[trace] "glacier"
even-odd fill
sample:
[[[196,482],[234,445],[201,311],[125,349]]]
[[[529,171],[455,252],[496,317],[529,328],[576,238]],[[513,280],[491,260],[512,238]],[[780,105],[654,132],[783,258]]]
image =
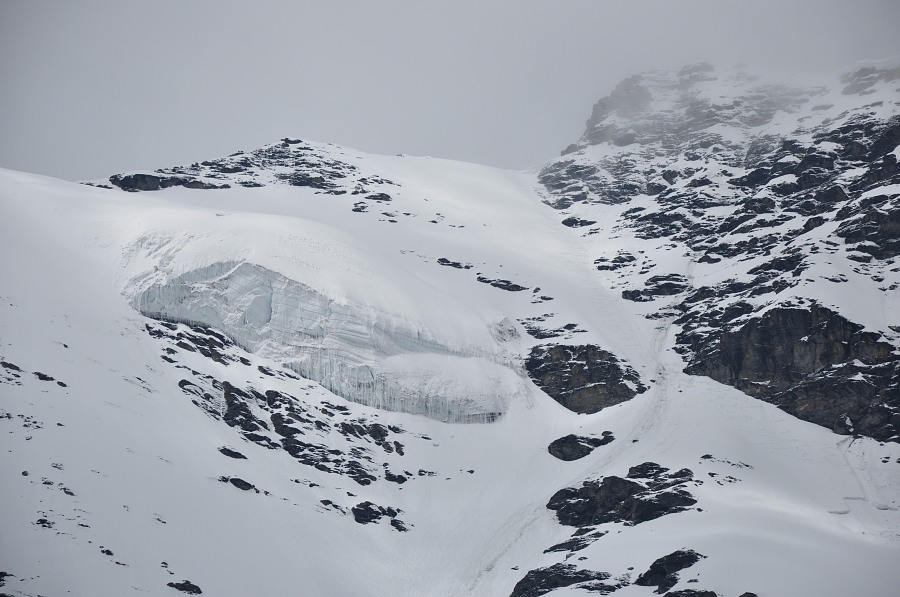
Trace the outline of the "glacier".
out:
[[[222,331],[245,350],[279,362],[305,378],[314,380],[339,396],[367,406],[425,416],[445,422],[472,423],[493,421],[505,412],[511,400],[528,392],[520,363],[498,346],[494,354],[471,346],[452,347],[397,318],[348,301],[340,302],[302,283],[253,263],[218,262],[180,274],[163,284],[154,284],[136,295],[132,304],[141,314],[156,319],[208,326]]]

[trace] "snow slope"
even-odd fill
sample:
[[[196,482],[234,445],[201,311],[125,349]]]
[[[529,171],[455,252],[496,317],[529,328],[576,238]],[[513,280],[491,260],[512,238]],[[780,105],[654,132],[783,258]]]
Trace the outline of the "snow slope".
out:
[[[341,173],[311,185],[281,184],[274,174],[294,171],[252,164],[242,173],[197,179],[230,189],[207,190],[175,185],[148,194],[78,185],[22,173],[0,170],[0,240],[5,258],[0,266],[0,422],[2,426],[0,568],[5,593],[16,595],[174,595],[195,586],[210,595],[497,595],[582,594],[651,595],[654,587],[636,583],[658,558],[685,548],[706,556],[680,572],[673,590],[710,590],[719,595],[893,595],[900,577],[900,444],[833,433],[711,379],[684,373],[685,362],[674,349],[680,326],[655,303],[623,300],[619,273],[597,271],[595,259],[627,251],[688,279],[718,275],[669,240],[632,238],[616,224],[620,207],[571,213],[595,219],[594,233],[561,224],[535,175],[429,158],[369,155],[339,147],[287,140],[269,147],[312,164],[307,171]],[[549,343],[600,346],[633,369],[648,390],[594,414],[576,414],[557,403],[532,382],[524,363],[532,347]],[[629,469],[647,462],[690,474],[672,482],[695,502],[657,517],[567,526],[547,504],[559,490],[616,476],[651,486],[655,481]],[[563,563],[577,570],[609,573],[603,580],[514,589],[529,573]],[[565,462],[548,453],[548,444],[569,434],[599,438],[605,430],[616,438],[580,459]],[[883,316],[858,319],[884,330],[897,300],[888,296]],[[585,545],[549,550],[579,536]]]

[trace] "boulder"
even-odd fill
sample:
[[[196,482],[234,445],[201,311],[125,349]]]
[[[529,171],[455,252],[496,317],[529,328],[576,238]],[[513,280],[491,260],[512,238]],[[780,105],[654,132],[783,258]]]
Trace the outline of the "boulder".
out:
[[[553,441],[548,447],[548,452],[555,457],[564,461],[573,461],[584,457],[591,453],[595,448],[609,443],[613,441],[614,437],[610,431],[603,431],[603,438],[578,436],[573,434],[568,435]]]
[[[654,561],[646,572],[640,575],[634,584],[641,586],[657,586],[656,593],[662,594],[674,586],[678,581],[678,573],[706,557],[692,550],[678,550]]]
[[[555,400],[568,409],[581,414],[595,413],[607,407],[626,401],[647,390],[634,370],[611,353],[595,345],[541,345],[533,347],[525,363],[525,367],[534,383]]]

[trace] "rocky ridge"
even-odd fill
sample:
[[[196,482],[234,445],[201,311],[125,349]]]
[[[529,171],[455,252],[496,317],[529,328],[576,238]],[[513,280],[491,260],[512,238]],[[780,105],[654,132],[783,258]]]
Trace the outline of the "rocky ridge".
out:
[[[767,83],[742,69],[718,71],[705,62],[674,73],[651,73],[630,77],[595,105],[583,137],[538,173],[549,205],[560,210],[564,225],[575,218],[600,222],[582,229],[580,234],[635,238],[632,248],[596,257],[597,271],[628,300],[647,304],[645,317],[673,321],[679,326],[678,345],[689,373],[708,376],[777,405],[796,416],[846,434],[858,434],[900,442],[900,329],[859,319],[853,300],[839,287],[845,283],[883,309],[900,286],[900,270],[895,261],[900,241],[900,148],[900,67],[880,65],[849,70],[832,86]],[[680,256],[664,265],[647,258],[662,252]]]

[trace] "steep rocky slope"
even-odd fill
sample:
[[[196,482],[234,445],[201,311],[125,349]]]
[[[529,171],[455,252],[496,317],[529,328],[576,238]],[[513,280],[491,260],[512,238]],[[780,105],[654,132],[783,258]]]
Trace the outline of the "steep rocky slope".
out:
[[[647,303],[645,316],[673,320],[680,328],[677,348],[687,361],[686,372],[708,376],[770,402],[799,417],[843,433],[859,433],[883,440],[900,441],[900,314],[897,310],[900,176],[897,162],[900,139],[900,67],[870,66],[850,70],[829,86],[768,83],[740,69],[719,72],[706,63],[674,73],[650,73],[629,78],[595,105],[584,136],[538,174],[550,205],[561,211],[563,225],[577,226],[583,235],[634,237],[633,249],[597,252],[596,268],[630,300]],[[660,264],[659,249],[678,256]]]

